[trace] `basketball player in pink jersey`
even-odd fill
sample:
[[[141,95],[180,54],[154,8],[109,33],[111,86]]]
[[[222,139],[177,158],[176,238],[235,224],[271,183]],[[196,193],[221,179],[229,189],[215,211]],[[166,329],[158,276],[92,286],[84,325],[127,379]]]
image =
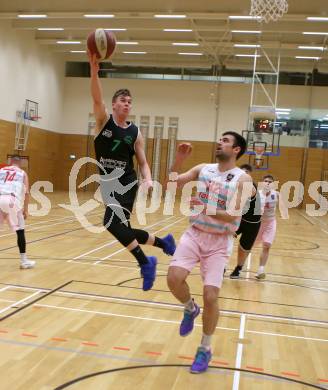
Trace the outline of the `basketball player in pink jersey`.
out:
[[[234,232],[238,229],[241,217],[235,210],[242,210],[252,191],[252,178],[241,169],[236,166],[236,160],[243,155],[246,149],[246,141],[240,134],[233,132],[225,132],[217,143],[216,154],[218,164],[200,164],[186,172],[177,176],[177,183],[179,187],[191,181],[197,180],[197,196],[190,202],[191,206],[200,206],[204,209],[199,214],[194,213],[191,217],[191,225],[183,234],[171,261],[167,278],[168,285],[172,293],[184,306],[184,316],[180,326],[180,336],[187,336],[193,329],[195,318],[200,314],[200,308],[192,299],[186,279],[194,267],[199,263],[203,282],[203,300],[204,304],[203,315],[203,336],[190,370],[193,373],[200,373],[206,371],[212,355],[211,348],[211,338],[216,328],[219,314],[218,307],[218,296],[222,284],[224,269],[232,250]],[[191,154],[191,144],[179,144],[175,160],[170,172],[179,172],[184,161]],[[246,197],[242,195],[243,188],[249,193]],[[233,197],[236,202],[231,202]]]
[[[260,190],[262,201],[264,205],[263,212],[260,229],[256,239],[257,242],[262,242],[262,251],[260,257],[260,263],[258,271],[255,277],[260,280],[265,279],[265,275],[264,268],[268,260],[269,252],[275,237],[276,233],[276,209],[279,199],[279,193],[271,188],[274,181],[273,175],[265,175],[263,178],[264,186],[263,190]]]
[[[15,231],[17,235],[17,243],[20,253],[21,260],[20,264],[20,268],[23,269],[33,268],[35,265],[35,261],[28,260],[26,253],[25,226],[25,220],[28,214],[29,190],[29,182],[27,174],[20,167],[20,156],[14,156],[11,160],[11,165],[0,168],[0,227],[5,219],[14,232]]]

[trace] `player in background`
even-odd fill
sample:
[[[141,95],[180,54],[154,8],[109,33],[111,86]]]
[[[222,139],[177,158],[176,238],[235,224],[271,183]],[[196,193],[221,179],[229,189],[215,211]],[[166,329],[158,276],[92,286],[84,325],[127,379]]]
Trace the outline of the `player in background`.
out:
[[[264,205],[262,218],[261,220],[261,224],[258,235],[255,242],[262,242],[262,251],[261,251],[259,268],[255,277],[260,280],[266,278],[265,271],[265,267],[267,263],[270,249],[275,238],[276,232],[276,208],[278,204],[279,200],[279,195],[278,191],[274,190],[273,187],[274,179],[272,175],[265,175],[263,178],[264,187],[261,191],[260,189],[261,197],[263,200]]]
[[[253,181],[253,187],[252,196],[246,204],[245,209],[247,209],[246,213],[242,215],[240,226],[236,232],[236,236],[241,235],[238,247],[238,251],[237,264],[230,276],[231,279],[237,279],[240,277],[240,273],[249,254],[255,242],[260,228],[261,222],[262,207],[261,204],[261,197],[259,192],[257,189],[257,185]],[[240,169],[244,170],[246,174],[251,175],[252,167],[248,164],[244,164],[240,166]]]
[[[21,160],[19,156],[13,156],[11,159],[11,165],[0,168],[0,226],[5,220],[16,233],[17,237],[17,243],[20,254],[20,268],[23,269],[33,268],[35,265],[35,261],[29,260],[26,254],[25,224],[25,220],[28,215],[29,191],[29,183],[28,176],[25,171],[20,168],[21,164]]]

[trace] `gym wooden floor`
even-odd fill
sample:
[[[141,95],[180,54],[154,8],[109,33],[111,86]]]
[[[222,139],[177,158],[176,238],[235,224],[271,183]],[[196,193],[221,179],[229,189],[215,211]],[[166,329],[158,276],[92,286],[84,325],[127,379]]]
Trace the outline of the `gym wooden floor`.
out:
[[[248,389],[291,389],[328,388],[328,235],[328,218],[309,217],[301,210],[292,210],[290,220],[278,220],[278,232],[266,270],[268,279],[258,282],[254,277],[258,263],[259,247],[254,249],[241,280],[230,280],[228,276],[236,261],[236,243],[221,291],[220,302],[221,316],[213,341],[214,353],[209,372],[199,375],[191,375],[188,370],[201,337],[201,319],[197,319],[195,331],[185,339],[178,336],[178,328],[182,315],[182,310],[168,290],[165,277],[170,258],[154,247],[145,247],[145,253],[158,256],[158,276],[152,291],[142,292],[139,270],[133,258],[107,233],[93,234],[83,229],[72,214],[57,204],[67,202],[67,193],[52,194],[52,210],[46,217],[30,217],[27,221],[26,233],[28,258],[38,261],[35,270],[20,270],[15,236],[6,228],[0,232],[1,243],[0,252],[1,271],[0,282],[0,361],[1,389],[21,390],[44,389],[140,389]],[[147,216],[147,229],[161,236],[171,232],[178,239],[188,225],[188,220],[178,213],[174,216],[166,216],[159,212]],[[201,304],[202,287],[199,270],[195,269],[189,280],[193,296]],[[103,209],[99,207],[91,213],[90,221],[96,224],[102,221]],[[81,194],[80,199],[88,199],[91,194]]]

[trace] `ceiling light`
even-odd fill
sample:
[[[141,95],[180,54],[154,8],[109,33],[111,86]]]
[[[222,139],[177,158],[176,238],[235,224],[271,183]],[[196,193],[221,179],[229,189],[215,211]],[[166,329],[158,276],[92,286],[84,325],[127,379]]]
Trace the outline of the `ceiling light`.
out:
[[[258,48],[262,46],[258,44],[234,44],[234,47],[238,47],[243,48],[241,47],[250,48]]]
[[[254,16],[247,15],[243,16],[229,16],[229,19],[236,20],[259,20],[263,19],[259,16]]]
[[[230,32],[235,33],[250,34],[261,34],[262,31],[254,30],[233,30]]]
[[[289,108],[276,108],[276,111],[285,111],[289,112],[292,110]]]
[[[86,53],[86,50],[73,50],[69,51],[72,53]]]
[[[36,30],[41,31],[62,31],[65,29],[63,28],[39,28]]]
[[[20,14],[16,16],[18,16],[18,18],[47,18],[47,15],[45,14]]]
[[[116,44],[121,45],[138,45],[139,43],[140,42],[130,41],[117,41]]]
[[[115,16],[112,14],[85,14],[84,17],[87,18],[112,18]]]
[[[307,17],[307,20],[312,21],[328,21],[328,17]]]
[[[306,35],[328,35],[328,32],[304,32],[301,34]]]
[[[191,32],[194,30],[190,29],[163,29],[163,31],[168,32]]]
[[[305,56],[295,56],[295,58],[300,59],[305,59],[320,60],[321,58],[322,57],[317,57]]]
[[[137,51],[139,52],[132,51],[134,52],[130,51],[132,52],[128,51],[125,51],[122,53],[127,54],[145,54],[148,52]]]
[[[127,31],[127,29],[125,28],[106,28],[103,30],[108,31]]]
[[[171,14],[173,15],[167,14],[158,14],[153,16],[156,18],[166,18],[181,19],[186,18],[186,15],[175,15]]]
[[[190,53],[186,52],[181,52],[177,53],[180,55],[195,56],[201,56],[204,54],[202,53],[194,53],[188,52]]]
[[[199,43],[195,43],[181,42],[182,43],[178,42],[175,42],[171,44],[174,46],[199,46]]]
[[[62,41],[60,40],[55,43],[59,44],[81,44],[81,41]]]
[[[249,54],[235,54],[236,57],[261,57],[261,55]]]
[[[298,46],[299,49],[314,50],[320,50],[322,51],[326,49],[322,46]]]

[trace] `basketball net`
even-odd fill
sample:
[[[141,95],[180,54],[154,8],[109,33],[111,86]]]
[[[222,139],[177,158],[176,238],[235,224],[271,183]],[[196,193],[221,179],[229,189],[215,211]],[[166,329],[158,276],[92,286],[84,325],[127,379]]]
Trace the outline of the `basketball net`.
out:
[[[263,22],[267,23],[271,21],[276,21],[284,15],[288,10],[288,0],[251,0],[251,6],[250,15],[256,17],[259,22]]]
[[[255,162],[256,168],[260,168],[262,164],[263,158],[263,154],[265,150],[265,147],[263,146],[254,146],[255,156]]]

